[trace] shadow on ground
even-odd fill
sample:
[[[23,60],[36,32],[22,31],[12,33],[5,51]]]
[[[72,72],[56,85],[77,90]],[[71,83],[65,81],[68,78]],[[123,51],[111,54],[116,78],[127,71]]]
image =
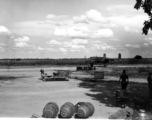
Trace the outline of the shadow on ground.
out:
[[[5,81],[14,80],[22,78],[30,78],[32,76],[0,76],[0,81]]]
[[[99,102],[104,104],[109,107],[116,107],[115,96],[116,90],[120,90],[120,85],[116,79],[116,81],[110,80],[107,81],[103,80],[97,81],[97,82],[82,80],[82,82],[78,85],[79,87],[86,88],[90,89],[91,93],[86,93],[86,95],[91,97],[94,100],[100,101]],[[130,82],[128,88],[129,98],[136,98],[134,99],[135,107],[133,107],[137,110],[142,109],[146,109],[144,110],[151,111],[152,109],[152,101],[150,102],[149,98],[148,94],[149,95],[148,87],[146,83]]]

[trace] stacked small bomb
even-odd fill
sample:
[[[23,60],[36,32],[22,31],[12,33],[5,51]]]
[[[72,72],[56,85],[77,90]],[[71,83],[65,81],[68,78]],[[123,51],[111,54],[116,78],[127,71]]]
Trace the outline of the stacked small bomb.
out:
[[[74,118],[88,118],[93,115],[95,110],[93,105],[89,102],[80,102],[75,105],[74,106],[71,102],[67,102],[61,106],[60,111],[59,113],[59,108],[57,104],[53,102],[50,102],[46,104],[43,110],[43,114],[42,117],[47,118],[56,118],[58,115],[58,118],[72,118],[74,115]]]

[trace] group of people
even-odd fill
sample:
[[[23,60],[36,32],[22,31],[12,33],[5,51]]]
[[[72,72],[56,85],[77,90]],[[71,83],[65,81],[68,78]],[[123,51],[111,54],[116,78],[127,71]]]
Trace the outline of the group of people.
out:
[[[41,76],[45,75],[44,74],[44,70],[42,69],[40,69]],[[58,73],[57,72],[53,72],[53,77],[58,76]]]
[[[127,73],[126,75],[126,70],[123,70],[122,74],[120,76],[119,83],[121,84],[121,88],[122,90],[126,90],[129,83],[129,79]],[[149,96],[151,100],[152,98],[152,74],[150,71],[147,78],[147,79],[149,91]],[[44,70],[42,69],[40,71],[42,76],[44,74]],[[53,76],[57,76],[57,73],[53,73]]]
[[[126,75],[126,70],[123,70],[123,72],[120,76],[119,83],[121,83],[121,88],[122,90],[126,90],[129,83],[129,79],[127,73]],[[151,100],[152,98],[152,74],[150,71],[147,78],[147,79],[149,91],[149,96]]]

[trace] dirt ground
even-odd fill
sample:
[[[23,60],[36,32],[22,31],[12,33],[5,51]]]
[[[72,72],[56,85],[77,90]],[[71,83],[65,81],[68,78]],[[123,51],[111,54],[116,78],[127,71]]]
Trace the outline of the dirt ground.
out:
[[[72,72],[69,81],[62,81],[44,82],[37,79],[41,76],[39,72],[40,68],[27,68],[25,69],[0,69],[0,92],[0,117],[19,117],[23,118],[23,117],[27,118],[31,117],[31,115],[35,113],[41,116],[42,115],[42,111],[45,105],[49,102],[56,102],[60,108],[65,102],[70,102],[74,104],[81,102],[91,102],[95,108],[95,112],[91,119],[106,119],[112,114],[121,108],[115,106],[115,94],[116,90],[120,90],[120,86],[117,82],[119,78],[116,76],[106,76],[104,80],[101,80],[97,82],[87,80],[93,80],[93,76],[86,72]],[[148,91],[147,82],[145,78],[130,78],[130,83],[128,87],[128,91],[131,96],[138,98],[136,109],[144,109],[150,111],[152,107],[151,103],[148,97]],[[50,68],[44,69],[46,73],[51,74],[54,69],[65,69],[72,70],[76,69],[74,68],[61,67],[63,68]]]

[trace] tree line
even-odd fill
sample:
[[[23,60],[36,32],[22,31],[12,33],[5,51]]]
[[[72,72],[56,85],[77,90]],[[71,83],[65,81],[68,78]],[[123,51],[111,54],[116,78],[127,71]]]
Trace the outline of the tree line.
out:
[[[75,66],[82,65],[88,65],[93,62],[90,62],[84,58],[80,59],[27,59],[13,60],[7,59],[3,60],[5,59],[0,59],[0,66],[36,66],[49,65],[47,66],[52,65],[62,65],[66,66],[71,65]],[[106,64],[152,64],[152,59],[150,58],[144,58],[140,59],[132,58],[125,58],[121,59],[115,59],[106,61]],[[93,61],[94,66],[95,65],[100,65],[105,63],[103,62],[97,61]]]

